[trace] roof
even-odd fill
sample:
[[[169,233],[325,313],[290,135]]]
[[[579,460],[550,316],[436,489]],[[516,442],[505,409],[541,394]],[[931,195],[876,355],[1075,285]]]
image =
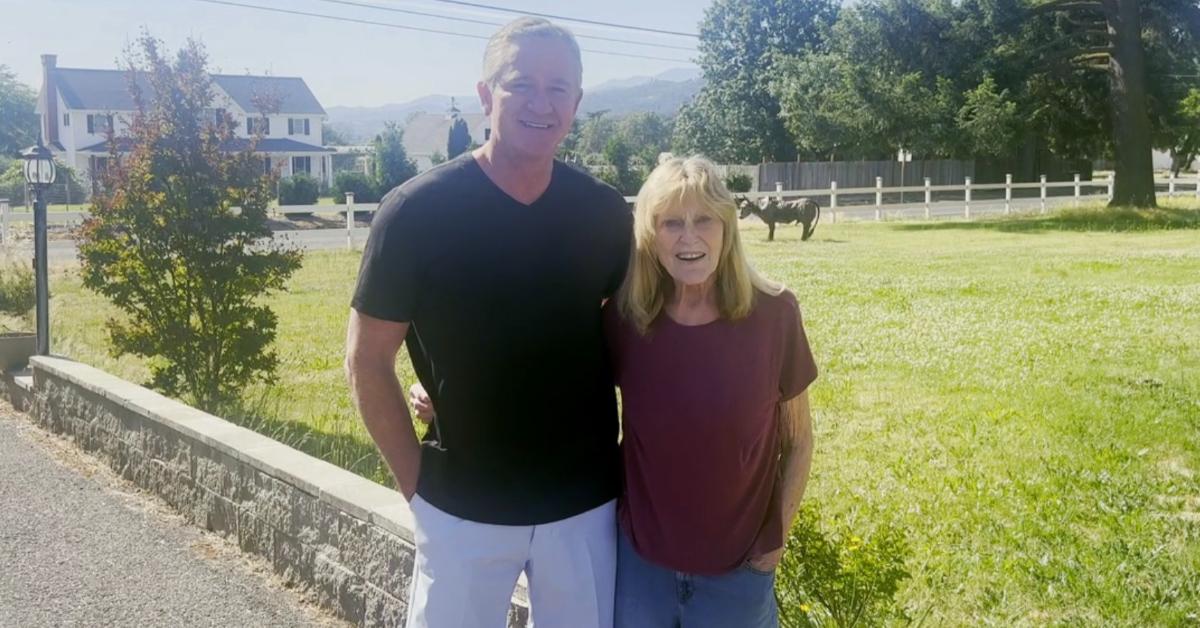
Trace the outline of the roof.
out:
[[[436,152],[445,156],[452,119],[447,115],[421,112],[412,115],[405,126],[403,142],[407,153],[410,157],[420,155],[428,156]],[[459,114],[467,123],[472,140],[478,144],[484,144],[484,128],[489,126],[488,116],[481,113]]]
[[[304,143],[288,138],[265,138],[260,140],[255,148],[255,152],[262,153],[334,153],[334,149]],[[249,147],[250,140],[243,138],[233,138],[222,147],[231,152],[244,150]],[[109,150],[107,141],[103,141],[77,150],[83,153],[98,153],[107,154]],[[130,139],[126,137],[115,138],[118,152],[126,152],[130,150],[132,144]]]
[[[254,102],[255,97],[260,95],[280,98],[278,114],[297,114],[326,115],[325,111],[302,79],[297,77],[283,77],[236,75],[213,75],[213,80],[245,111],[259,111]]]
[[[72,109],[111,111],[131,111],[136,108],[129,92],[129,72],[121,70],[57,68],[52,70],[55,82],[67,106]],[[301,78],[291,77],[220,75],[211,75],[214,84],[224,91],[246,112],[255,112],[259,110],[254,101],[258,95],[278,98],[279,114],[325,115],[325,111]],[[135,79],[145,94],[151,91],[145,75],[139,73]]]
[[[60,68],[53,70],[55,84],[68,108],[109,111],[130,111],[136,109],[132,97],[129,92],[129,75],[126,71]],[[136,77],[137,83],[144,93],[148,90],[148,83],[144,75]]]

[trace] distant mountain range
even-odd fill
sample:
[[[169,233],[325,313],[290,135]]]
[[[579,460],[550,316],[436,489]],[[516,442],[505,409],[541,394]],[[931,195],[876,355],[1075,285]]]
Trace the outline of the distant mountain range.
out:
[[[607,81],[585,89],[585,95],[580,107],[581,113],[606,110],[613,115],[624,115],[636,112],[653,112],[668,116],[676,114],[681,106],[691,100],[704,84],[698,68],[677,68],[651,76],[638,76]],[[350,107],[334,106],[326,108],[330,124],[352,142],[366,142],[382,130],[386,122],[394,121],[403,125],[410,115],[419,112],[441,113],[449,110],[451,95],[438,94],[425,96],[408,102],[374,107]],[[476,95],[453,95],[456,107],[465,114],[482,112]]]

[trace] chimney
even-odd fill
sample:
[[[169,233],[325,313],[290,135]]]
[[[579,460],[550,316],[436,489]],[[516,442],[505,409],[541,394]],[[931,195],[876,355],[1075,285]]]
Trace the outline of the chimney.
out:
[[[42,135],[45,143],[49,145],[59,142],[58,127],[59,129],[58,91],[55,79],[56,61],[57,57],[53,54],[42,54],[41,58],[43,67],[43,90],[45,99],[43,113]]]

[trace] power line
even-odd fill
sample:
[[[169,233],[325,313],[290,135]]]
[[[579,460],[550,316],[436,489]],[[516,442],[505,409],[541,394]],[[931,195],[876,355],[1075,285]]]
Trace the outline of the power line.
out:
[[[355,18],[278,8],[247,4],[225,0],[192,0],[198,2],[243,8],[315,18],[354,23],[451,36],[483,40],[488,41],[490,37],[450,31]],[[646,55],[589,49],[581,49],[581,51],[597,54],[691,64],[690,60],[652,56]]]
[[[430,1],[476,8],[480,8],[522,15],[528,15],[560,20],[632,30],[688,37],[699,38],[699,34],[658,29],[579,18],[514,9],[459,0],[432,0]]]
[[[358,7],[390,12],[407,14],[461,22],[493,26],[503,26],[504,22],[474,19],[465,17],[453,16],[389,6],[383,6],[348,0],[316,0],[327,3]],[[629,44],[634,45],[680,50],[690,52],[696,52],[695,48],[691,47],[657,43],[643,42],[633,40],[595,35],[576,34],[577,38]]]

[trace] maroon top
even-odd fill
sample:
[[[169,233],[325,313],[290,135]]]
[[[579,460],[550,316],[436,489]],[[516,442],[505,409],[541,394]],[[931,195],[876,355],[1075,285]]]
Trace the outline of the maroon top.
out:
[[[722,320],[699,326],[683,326],[662,313],[644,336],[620,316],[613,302],[605,305],[605,330],[622,399],[624,490],[618,509],[622,528],[641,557],[667,568],[688,573],[718,575],[739,567],[747,557],[761,555],[782,547],[784,539],[780,501],[776,492],[780,450],[779,403],[801,394],[818,375],[794,296],[788,291],[774,297],[759,292],[751,315],[738,322]]]

